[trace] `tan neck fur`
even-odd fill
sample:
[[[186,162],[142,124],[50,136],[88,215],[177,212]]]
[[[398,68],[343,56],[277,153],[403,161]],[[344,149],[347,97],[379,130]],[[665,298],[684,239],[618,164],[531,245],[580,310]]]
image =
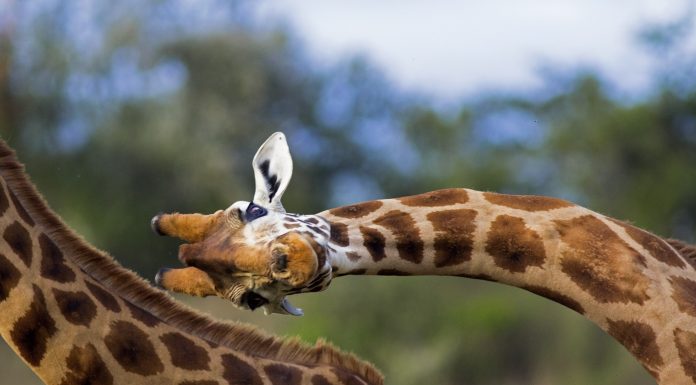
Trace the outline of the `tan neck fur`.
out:
[[[241,324],[218,322],[176,303],[167,295],[120,266],[104,253],[93,248],[66,227],[48,207],[24,174],[12,151],[0,140],[0,277],[0,334],[25,362],[46,384],[174,384],[189,385],[238,384],[341,384],[353,381],[357,384],[382,384],[381,376],[372,366],[321,342],[312,348],[294,340],[282,340]]]
[[[565,305],[586,316],[624,345],[661,384],[696,383],[696,272],[691,264],[664,240],[634,227],[561,200],[542,197],[504,195],[461,189],[448,189],[405,198],[374,201],[334,209],[318,214],[331,222],[332,236],[329,256],[335,275],[364,274],[391,275],[454,275],[484,279],[520,287]]]

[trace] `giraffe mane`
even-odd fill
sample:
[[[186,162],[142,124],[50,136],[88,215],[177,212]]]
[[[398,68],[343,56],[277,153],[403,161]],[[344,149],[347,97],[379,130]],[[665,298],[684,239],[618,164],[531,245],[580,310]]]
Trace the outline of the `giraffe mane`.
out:
[[[690,244],[680,240],[674,239],[665,239],[666,242],[671,246],[685,259],[692,265],[696,268],[696,245]]]
[[[296,337],[284,338],[274,336],[252,325],[234,321],[219,321],[178,302],[167,293],[154,287],[134,272],[122,266],[107,253],[94,247],[67,226],[57,214],[53,212],[24,171],[24,165],[17,160],[14,150],[9,147],[4,140],[0,139],[0,174],[32,218],[71,260],[86,274],[125,300],[149,312],[166,323],[208,341],[252,356],[303,365],[327,365],[356,374],[371,384],[383,384],[383,376],[374,366],[351,353],[343,352],[321,338],[312,346]]]

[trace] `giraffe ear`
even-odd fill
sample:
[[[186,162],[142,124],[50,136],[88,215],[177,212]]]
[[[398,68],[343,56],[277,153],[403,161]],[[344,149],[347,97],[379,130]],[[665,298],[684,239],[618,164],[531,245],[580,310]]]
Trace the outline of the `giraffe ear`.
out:
[[[291,178],[293,166],[287,142],[284,134],[280,132],[276,132],[267,139],[261,146],[254,157],[252,165],[254,172],[256,188],[253,200],[256,204],[260,205],[272,210],[284,212],[285,211],[280,201],[283,194]]]

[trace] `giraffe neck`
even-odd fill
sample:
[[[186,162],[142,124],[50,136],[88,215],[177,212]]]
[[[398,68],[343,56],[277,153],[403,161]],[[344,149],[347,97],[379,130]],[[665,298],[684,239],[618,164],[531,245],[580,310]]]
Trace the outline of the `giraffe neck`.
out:
[[[93,248],[69,230],[47,206],[26,177],[9,148],[0,140],[0,333],[10,346],[46,384],[177,384],[181,385],[266,384],[382,384],[381,376],[371,366],[322,343],[309,347],[295,341],[287,341],[263,334],[249,326],[214,321],[176,303],[168,296],[117,264],[107,255]]]
[[[584,315],[623,344],[660,383],[696,383],[696,271],[679,253],[660,238],[631,226],[558,199],[541,197],[504,195],[461,189],[448,189],[404,198],[373,201],[333,209],[317,214],[331,223],[331,238],[328,256],[336,276],[356,274],[387,275],[450,275],[485,279],[523,288],[562,304]]]

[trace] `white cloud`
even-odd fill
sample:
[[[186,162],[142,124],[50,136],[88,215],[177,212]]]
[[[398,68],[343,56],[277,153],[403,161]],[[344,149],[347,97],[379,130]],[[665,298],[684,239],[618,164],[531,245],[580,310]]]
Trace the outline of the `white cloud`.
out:
[[[636,30],[646,21],[672,20],[686,9],[684,1],[660,0],[579,1],[549,0],[467,2],[447,0],[413,1],[325,0],[266,0],[257,4],[259,18],[276,17],[287,19],[307,42],[316,59],[330,63],[342,57],[356,53],[364,53],[382,66],[390,77],[401,85],[445,96],[469,94],[483,88],[498,87],[520,88],[534,85],[538,81],[535,68],[545,61],[567,65],[590,65],[601,70],[623,88],[638,89],[644,86],[649,74],[649,61],[635,43]]]

